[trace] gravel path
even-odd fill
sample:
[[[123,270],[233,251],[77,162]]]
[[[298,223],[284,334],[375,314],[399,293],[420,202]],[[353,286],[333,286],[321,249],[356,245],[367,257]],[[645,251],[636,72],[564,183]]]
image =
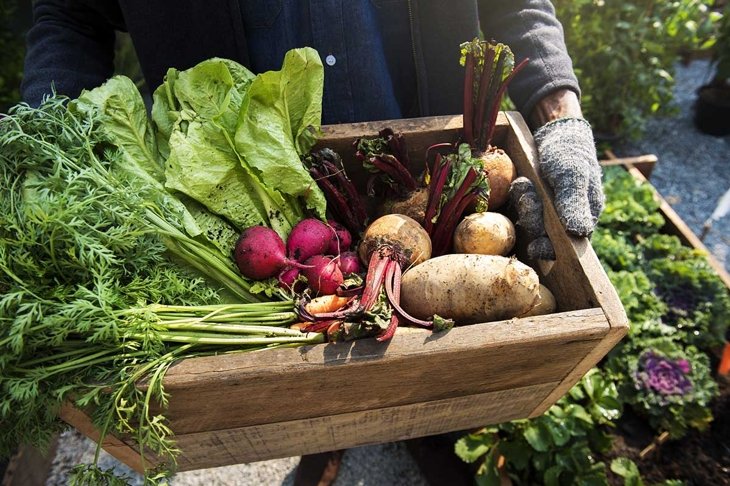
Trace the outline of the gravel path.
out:
[[[428,486],[416,464],[407,451],[403,443],[392,443],[382,445],[353,448],[345,453],[335,486]],[[245,486],[250,485],[263,486],[272,485],[291,486],[299,457],[280,459],[179,473],[170,480],[171,486]],[[67,486],[69,471],[74,465],[92,463],[94,456],[96,444],[74,430],[69,430],[61,434],[58,449],[45,486]],[[142,486],[143,482],[140,476],[105,452],[101,451],[100,466],[104,469],[113,468],[117,474],[124,475],[131,479],[130,486]]]
[[[687,66],[678,66],[675,98],[680,108],[680,113],[674,117],[649,121],[645,137],[639,142],[622,144],[614,149],[618,156],[655,154],[659,160],[650,180],[693,231],[700,235],[704,221],[712,214],[718,200],[730,186],[730,137],[717,138],[700,133],[692,123],[692,107],[696,89],[708,77],[708,65],[706,61],[696,61]],[[414,462],[402,444],[387,444],[351,449],[345,454],[336,485],[349,486],[391,485],[396,486],[423,486],[427,484]],[[171,480],[173,486],[213,485],[291,485],[299,457],[180,473]],[[65,486],[69,468],[76,464],[92,462],[96,445],[73,430],[62,434],[47,486]],[[710,251],[730,272],[730,215],[715,222],[704,242]],[[134,485],[142,485],[140,477],[105,453],[102,454],[102,467],[111,467],[130,476]]]

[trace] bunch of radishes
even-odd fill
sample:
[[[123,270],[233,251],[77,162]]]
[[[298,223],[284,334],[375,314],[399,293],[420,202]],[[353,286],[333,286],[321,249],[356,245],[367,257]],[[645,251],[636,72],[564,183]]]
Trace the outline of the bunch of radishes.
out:
[[[253,280],[262,280],[278,277],[279,285],[288,290],[294,290],[297,283],[301,282],[300,275],[306,278],[307,285],[315,295],[324,295],[335,294],[344,281],[346,275],[360,272],[360,264],[357,254],[350,250],[352,235],[344,226],[332,220],[326,222],[313,218],[308,218],[301,221],[292,229],[285,244],[281,237],[272,229],[264,226],[254,226],[243,231],[236,244],[234,251],[234,258],[242,275]]]

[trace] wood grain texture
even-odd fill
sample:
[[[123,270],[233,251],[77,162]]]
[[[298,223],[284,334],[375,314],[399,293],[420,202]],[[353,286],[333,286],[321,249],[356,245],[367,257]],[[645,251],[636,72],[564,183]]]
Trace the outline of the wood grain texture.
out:
[[[178,460],[180,470],[186,470],[265,460],[394,441],[480,427],[523,417],[533,408],[536,400],[549,392],[557,383],[544,383],[524,387],[415,404],[318,417],[302,420],[183,435],[177,437],[177,442],[183,451]]]
[[[121,439],[111,434],[107,434],[102,443],[102,448],[111,455],[137,472],[142,473],[144,468],[138,451],[128,443]],[[62,420],[76,428],[79,432],[94,441],[99,443],[101,435],[98,429],[96,429],[89,415],[68,403],[66,403],[61,407],[60,416]]]
[[[599,161],[602,167],[619,165],[624,166],[629,164],[637,168],[645,178],[649,179],[658,161],[657,155],[649,154],[634,157],[616,158],[614,157],[611,151],[607,151],[607,155],[611,155],[613,157]]]
[[[546,231],[556,251],[556,260],[543,276],[545,283],[555,295],[559,308],[573,308],[598,307],[602,309],[611,329],[598,344],[588,352],[552,392],[531,412],[530,417],[540,416],[576,383],[593,367],[627,334],[629,327],[628,319],[616,291],[591,246],[588,238],[576,238],[566,234],[552,202],[553,198],[549,187],[543,183],[538,174],[538,154],[532,138],[527,136],[529,131],[523,119],[516,113],[507,113],[508,122],[515,127],[510,131],[505,144],[520,174],[526,176],[532,180],[543,202]]]
[[[173,398],[166,413],[178,434],[270,423],[423,402],[562,380],[590,350],[597,346],[609,330],[601,309],[588,309],[532,318],[481,324],[456,328],[442,334],[432,334],[428,331],[399,333],[387,344],[368,339],[343,343],[185,360],[172,367],[165,378],[165,389]],[[292,406],[292,397],[296,397],[297,405]]]

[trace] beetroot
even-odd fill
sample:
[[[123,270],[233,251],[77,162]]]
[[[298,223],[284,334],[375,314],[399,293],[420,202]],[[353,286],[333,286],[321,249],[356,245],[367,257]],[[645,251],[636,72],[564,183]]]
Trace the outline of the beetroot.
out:
[[[325,295],[335,294],[338,288],[344,281],[343,275],[336,259],[332,257],[323,255],[315,255],[306,260],[305,267],[302,272],[307,279],[308,285],[316,294]]]
[[[343,252],[349,250],[352,243],[352,237],[349,231],[341,224],[333,220],[328,220],[328,223],[334,231],[326,254],[334,255],[338,255]]]
[[[326,253],[334,236],[334,229],[329,226],[320,220],[313,218],[308,218],[302,220],[295,225],[288,237],[286,245],[287,254],[290,258],[299,262],[303,262],[313,256]]]
[[[302,266],[286,258],[284,242],[274,230],[264,226],[251,226],[243,231],[235,245],[234,258],[242,275],[253,280],[262,280],[276,276],[286,266]]]
[[[361,269],[359,256],[353,251],[347,251],[342,253],[341,252],[339,259],[340,269],[343,275],[348,275],[354,273],[360,273]]]

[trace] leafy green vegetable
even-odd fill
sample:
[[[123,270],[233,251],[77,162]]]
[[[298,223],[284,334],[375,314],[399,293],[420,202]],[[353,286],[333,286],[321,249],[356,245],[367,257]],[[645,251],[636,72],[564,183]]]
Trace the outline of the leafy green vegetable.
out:
[[[466,462],[481,462],[477,475],[477,482],[485,484],[499,484],[499,474],[493,462],[501,455],[505,457],[508,476],[522,484],[606,484],[605,465],[595,460],[591,451],[607,451],[611,444],[603,425],[608,425],[620,415],[621,406],[615,384],[606,378],[600,370],[594,368],[562,398],[543,415],[532,420],[518,420],[489,427],[461,438],[455,446],[455,453]]]
[[[166,187],[188,195],[240,231],[250,226],[262,224],[271,227],[285,238],[295,223],[304,218],[307,207],[323,219],[325,215],[325,199],[299,158],[309,152],[320,124],[323,69],[316,52],[308,48],[291,51],[286,57],[281,71],[268,72],[255,77],[244,67],[230,60],[216,59],[207,60],[185,71],[169,70],[164,83],[155,91],[152,118],[158,128],[158,144],[165,161]]]
[[[0,420],[3,424],[0,454],[7,456],[19,443],[43,444],[62,426],[58,418],[59,406],[68,401],[94,410],[93,420],[101,432],[132,435],[143,454],[151,452],[169,461],[164,475],[174,468],[175,447],[163,416],[151,413],[150,403],[167,404],[161,382],[168,367],[178,358],[322,341],[322,335],[305,335],[282,327],[296,319],[293,301],[233,304],[222,304],[225,289],[240,303],[259,299],[249,293],[250,284],[234,271],[230,260],[200,235],[194,239],[184,231],[185,208],[140,164],[130,166],[129,140],[114,133],[120,119],[108,114],[134,112],[134,103],[124,106],[105,96],[106,85],[69,107],[63,97],[51,97],[37,110],[21,104],[0,121],[0,325]],[[93,467],[79,470],[81,484],[88,484],[106,474]],[[136,382],[146,376],[148,390],[137,389]],[[135,123],[119,130],[127,135]],[[157,473],[147,470],[149,480]]]
[[[290,50],[285,57],[281,71],[272,71],[261,74],[254,80],[244,100],[235,137],[236,146],[248,164],[259,173],[264,185],[275,187],[289,200],[303,198],[310,209],[321,218],[325,217],[325,199],[299,160],[308,153],[314,145],[321,123],[321,103],[324,73],[318,54],[312,48]],[[284,213],[290,222],[292,217]]]

